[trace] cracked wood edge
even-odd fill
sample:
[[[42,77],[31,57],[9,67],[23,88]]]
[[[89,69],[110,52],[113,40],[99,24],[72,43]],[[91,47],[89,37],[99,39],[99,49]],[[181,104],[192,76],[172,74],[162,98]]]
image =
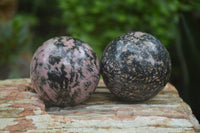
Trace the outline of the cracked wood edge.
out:
[[[1,100],[0,101],[0,131],[14,131],[45,132],[56,131],[61,132],[65,131],[74,132],[95,132],[121,132],[123,129],[123,132],[141,132],[147,130],[151,132],[200,132],[200,128],[199,124],[197,120],[192,113],[191,108],[187,104],[183,102],[174,86],[168,83],[164,90],[160,92],[157,96],[143,103],[135,104],[130,104],[124,103],[117,101],[112,101],[113,99],[109,97],[102,98],[102,96],[110,94],[101,80],[95,94],[87,101],[83,105],[79,105],[75,107],[69,107],[65,110],[61,110],[64,115],[58,115],[62,112],[56,112],[51,113],[46,111],[43,102],[38,99],[37,94],[31,92],[34,92],[32,88],[30,83],[30,79],[15,79],[13,80],[8,80],[0,81],[0,90],[1,88],[0,96]],[[167,106],[167,102],[173,102],[178,102]],[[161,104],[157,105],[155,104],[160,100]],[[2,100],[2,99],[6,95],[7,99]],[[168,107],[173,110],[167,110]],[[12,90],[5,91],[9,88]],[[9,96],[7,96],[7,92],[9,92]],[[100,110],[103,108],[105,110]],[[17,92],[21,91],[21,93]]]

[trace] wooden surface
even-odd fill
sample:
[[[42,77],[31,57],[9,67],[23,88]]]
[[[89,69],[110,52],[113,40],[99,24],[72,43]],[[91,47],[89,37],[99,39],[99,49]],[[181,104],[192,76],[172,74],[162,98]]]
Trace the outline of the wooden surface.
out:
[[[101,132],[118,133],[136,133],[140,132],[143,133],[148,132],[157,133],[185,133],[200,132],[200,126],[197,120],[192,113],[191,108],[180,98],[176,89],[172,85],[168,83],[164,89],[156,96],[148,101],[135,104],[127,103],[118,101],[108,90],[101,80],[97,89],[90,99],[79,105],[72,107],[59,108],[57,107],[46,108],[42,101],[38,97],[32,88],[29,79],[16,79],[14,80],[8,80],[0,81],[0,132],[6,131],[11,132],[96,132],[103,133]]]

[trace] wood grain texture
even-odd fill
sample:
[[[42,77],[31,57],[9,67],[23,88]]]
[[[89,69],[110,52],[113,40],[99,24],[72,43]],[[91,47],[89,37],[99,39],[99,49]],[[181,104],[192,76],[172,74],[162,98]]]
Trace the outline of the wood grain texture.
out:
[[[160,93],[153,98],[145,102],[137,103],[128,103],[119,101],[111,94],[102,81],[100,81],[98,87],[93,95],[88,100],[83,103],[73,107],[64,107],[66,108],[52,107],[46,108],[43,102],[38,97],[31,86],[30,79],[15,79],[13,80],[8,80],[0,81],[0,132],[66,132],[109,132],[114,133],[121,132],[126,133],[150,132],[154,133],[158,132],[167,133],[171,132],[182,133],[187,133],[200,132],[200,126],[197,120],[192,113],[191,108],[180,98],[176,89],[169,82],[166,86]]]

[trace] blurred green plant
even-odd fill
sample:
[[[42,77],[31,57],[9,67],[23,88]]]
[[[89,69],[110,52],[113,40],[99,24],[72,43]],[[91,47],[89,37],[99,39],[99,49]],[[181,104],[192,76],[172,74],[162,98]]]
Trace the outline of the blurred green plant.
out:
[[[0,54],[1,52],[0,64],[6,63],[10,63],[14,56],[17,56],[20,51],[25,50],[30,46],[31,40],[31,35],[28,23],[27,23],[24,21],[28,18],[22,15],[18,15],[6,23],[2,23],[0,20]]]
[[[34,23],[31,26],[31,32],[33,36],[34,39],[32,40],[33,42],[31,47],[32,52],[33,52],[45,41],[55,36],[59,36],[64,35],[66,34],[65,29],[65,24],[63,24],[60,17],[62,13],[58,5],[58,0],[33,0],[35,1],[20,0],[19,2],[19,6],[18,13],[20,14],[24,14],[27,16],[32,16],[29,18],[32,18]]]
[[[177,0],[172,0],[168,1],[164,0],[154,1],[149,1],[127,0],[122,1],[120,0],[108,0],[110,1],[102,0],[89,0],[85,1],[75,0],[59,0],[59,5],[63,12],[61,17],[61,21],[66,24],[67,28],[67,32],[71,35],[89,43],[93,47],[97,53],[100,58],[103,50],[108,43],[117,36],[126,32],[133,31],[142,31],[150,33],[157,37],[161,42],[167,46],[175,40],[176,36],[176,29],[178,22],[179,17],[178,14],[180,9],[188,10],[189,7],[181,3]]]

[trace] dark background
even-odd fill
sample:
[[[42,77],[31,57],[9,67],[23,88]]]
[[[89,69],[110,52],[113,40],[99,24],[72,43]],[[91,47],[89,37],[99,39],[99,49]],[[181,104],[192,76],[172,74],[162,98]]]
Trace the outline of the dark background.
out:
[[[151,34],[160,40],[167,47],[172,59],[172,72],[170,81],[178,90],[181,97],[191,106],[194,113],[200,121],[200,88],[199,84],[200,80],[200,0],[169,0],[159,0],[155,1],[151,0],[146,1],[144,0],[108,0],[86,0],[82,1],[78,0],[36,0],[32,1],[26,0],[0,0],[0,79],[15,78],[24,78],[29,77],[29,65],[34,51],[45,41],[55,36],[68,35],[82,40],[88,43],[95,51],[100,58],[105,47],[112,39],[126,32],[133,31],[143,31]]]

